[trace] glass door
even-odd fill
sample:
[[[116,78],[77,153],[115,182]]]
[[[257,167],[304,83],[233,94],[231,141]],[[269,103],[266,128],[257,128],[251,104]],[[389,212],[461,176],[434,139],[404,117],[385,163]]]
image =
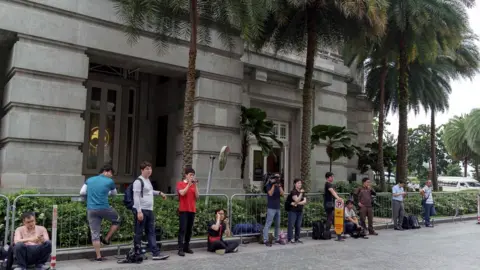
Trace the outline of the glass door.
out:
[[[115,170],[118,168],[118,151],[120,128],[121,96],[121,86],[102,82],[88,81],[87,86],[88,91],[87,98],[87,106],[85,114],[85,131],[84,156],[83,166],[84,170],[84,174],[97,174],[102,166],[107,163],[112,165]]]

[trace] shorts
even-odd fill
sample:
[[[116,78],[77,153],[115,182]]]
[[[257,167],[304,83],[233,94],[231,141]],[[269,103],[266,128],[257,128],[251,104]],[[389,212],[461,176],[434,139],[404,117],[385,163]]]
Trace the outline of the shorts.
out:
[[[115,209],[111,208],[106,208],[108,209],[103,209],[87,210],[87,216],[91,233],[92,242],[93,241],[98,241],[100,240],[101,230],[101,223],[103,219],[108,220],[113,224],[111,225],[120,225],[120,218],[118,214]]]

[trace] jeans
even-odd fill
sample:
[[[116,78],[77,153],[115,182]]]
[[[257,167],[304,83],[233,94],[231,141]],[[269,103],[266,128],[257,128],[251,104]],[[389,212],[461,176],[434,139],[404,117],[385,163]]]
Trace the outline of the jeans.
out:
[[[141,242],[144,231],[147,236],[148,243],[148,247],[150,250],[153,256],[158,256],[160,252],[156,241],[155,220],[155,216],[152,210],[142,210],[143,216],[143,221],[138,221],[136,209],[133,209],[134,221],[135,226],[134,231],[135,232],[134,239],[134,243],[135,251],[139,253],[141,246]]]
[[[32,265],[39,266],[44,265],[49,260],[51,252],[52,246],[50,241],[46,241],[39,245],[26,245],[23,243],[16,243],[14,246],[14,252],[16,260],[18,267],[23,268],[21,269],[26,269],[28,265]]]
[[[351,234],[357,230],[357,225],[355,223],[347,221],[345,221],[344,224],[344,233],[347,234]]]
[[[424,204],[423,209],[424,207],[424,214],[425,226],[430,225],[430,216],[432,215],[432,211],[434,206],[434,204]]]
[[[184,250],[184,251],[189,249],[189,244],[191,239],[192,233],[195,217],[195,213],[191,212],[180,212],[179,215],[179,223],[178,246],[179,250]]]
[[[290,241],[294,238],[292,238],[293,234],[293,227],[295,227],[295,241],[299,240],[300,236],[302,220],[303,216],[303,212],[299,212],[289,211],[288,214],[288,241]]]
[[[230,253],[234,251],[239,245],[240,244],[236,241],[227,241],[217,240],[219,241],[215,241],[212,243],[208,243],[208,251],[213,252],[217,251],[215,250],[220,250],[224,249],[226,253]]]
[[[269,231],[273,221],[275,220],[275,233],[274,231],[275,240],[277,241],[279,240],[280,220],[280,209],[272,209],[268,208],[267,211],[266,223],[264,228],[263,233],[264,242],[267,242],[269,239]]]

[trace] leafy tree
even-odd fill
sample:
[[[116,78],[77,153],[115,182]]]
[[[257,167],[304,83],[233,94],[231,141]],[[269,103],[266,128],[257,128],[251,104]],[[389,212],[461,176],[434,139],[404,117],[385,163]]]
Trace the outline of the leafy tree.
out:
[[[448,164],[444,175],[446,176],[461,177],[462,175],[462,169],[459,164],[458,162],[453,162],[455,163]]]
[[[280,146],[282,146],[282,142],[278,140],[274,132],[274,122],[267,120],[267,116],[266,112],[258,108],[247,108],[243,106],[241,108],[241,114],[240,125],[242,133],[242,143],[241,172],[241,178],[244,179],[244,172],[246,163],[246,159],[248,155],[249,140],[251,136],[255,137],[257,144],[261,147],[263,155],[267,156],[271,153],[273,149],[273,145],[268,139],[276,143]]]
[[[355,145],[352,144],[352,136],[357,136],[357,133],[352,131],[347,130],[346,127],[342,127],[330,125],[318,125],[312,128],[311,143],[312,141],[312,149],[317,145],[321,144],[321,141],[325,141],[326,147],[326,152],[329,158],[330,165],[328,170],[332,171],[332,163],[342,157],[346,157],[350,159],[357,153],[358,149]]]
[[[467,142],[466,135],[466,119],[469,115],[462,115],[460,116],[456,116],[449,120],[449,121],[444,127],[443,141],[448,152],[454,159],[463,162],[464,170],[464,177],[467,177],[467,168],[468,164],[475,155],[471,148],[469,146]]]
[[[379,154],[378,151],[379,147],[377,142],[373,142],[365,145],[364,149],[360,149],[357,154],[359,158],[358,161],[357,168],[361,173],[365,173],[370,169],[374,171],[377,175],[384,172],[384,168],[386,168],[389,176],[390,176],[396,163],[396,149],[394,144],[390,144],[386,143],[382,148],[383,152],[383,166],[379,167],[377,162]],[[386,191],[385,181],[380,181],[380,191]]]
[[[476,156],[480,156],[480,109],[473,109],[470,113],[466,119],[466,134],[465,134],[467,142],[468,145],[475,154]]]
[[[310,181],[310,162],[311,152],[312,102],[313,77],[316,55],[322,49],[336,48],[342,42],[360,36],[364,39],[368,37],[375,37],[384,33],[386,24],[385,12],[388,2],[384,0],[354,1],[335,0],[331,1],[317,0],[278,0],[275,11],[271,13],[265,23],[264,34],[253,42],[253,46],[258,49],[271,47],[277,52],[306,52],[305,73],[303,91],[301,146],[301,177],[308,185]]]
[[[178,39],[186,39],[190,41],[189,50],[187,80],[187,86],[185,94],[183,122],[183,167],[192,165],[193,151],[193,135],[194,103],[196,75],[197,44],[207,44],[211,43],[211,31],[213,27],[219,32],[218,36],[228,48],[233,49],[234,45],[234,37],[241,36],[248,39],[260,34],[267,11],[272,7],[270,0],[246,1],[197,0],[112,0],[120,18],[125,25],[124,29],[128,36],[129,42],[133,44],[137,42],[143,31],[154,32],[155,36],[155,41],[160,52],[164,52],[170,41]]]
[[[428,178],[428,169],[423,166],[424,163],[428,163],[432,160],[430,156],[431,150],[431,143],[430,139],[431,127],[428,125],[421,125],[414,129],[409,129],[409,153],[408,151],[409,171],[411,172],[421,180]],[[453,162],[452,158],[447,152],[442,140],[443,129],[441,126],[435,133],[436,160],[438,165],[436,168],[438,174],[445,175],[448,167]]]

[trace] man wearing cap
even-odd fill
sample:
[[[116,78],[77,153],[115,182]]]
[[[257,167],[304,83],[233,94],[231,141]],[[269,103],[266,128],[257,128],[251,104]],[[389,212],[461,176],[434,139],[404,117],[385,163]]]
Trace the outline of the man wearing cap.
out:
[[[284,191],[280,184],[280,175],[277,173],[272,176],[269,180],[267,187],[267,212],[266,223],[264,227],[263,233],[264,243],[268,248],[272,245],[269,241],[269,231],[273,221],[275,220],[275,229],[274,233],[275,239],[275,243],[284,244],[279,238],[280,222],[280,198],[284,195]]]
[[[331,172],[327,172],[325,175],[326,180],[324,188],[324,208],[326,213],[327,219],[327,230],[330,230],[331,226],[333,223],[333,215],[335,206],[334,201],[334,199],[343,201],[343,199],[339,197],[335,190],[333,183],[334,178],[334,174]]]

